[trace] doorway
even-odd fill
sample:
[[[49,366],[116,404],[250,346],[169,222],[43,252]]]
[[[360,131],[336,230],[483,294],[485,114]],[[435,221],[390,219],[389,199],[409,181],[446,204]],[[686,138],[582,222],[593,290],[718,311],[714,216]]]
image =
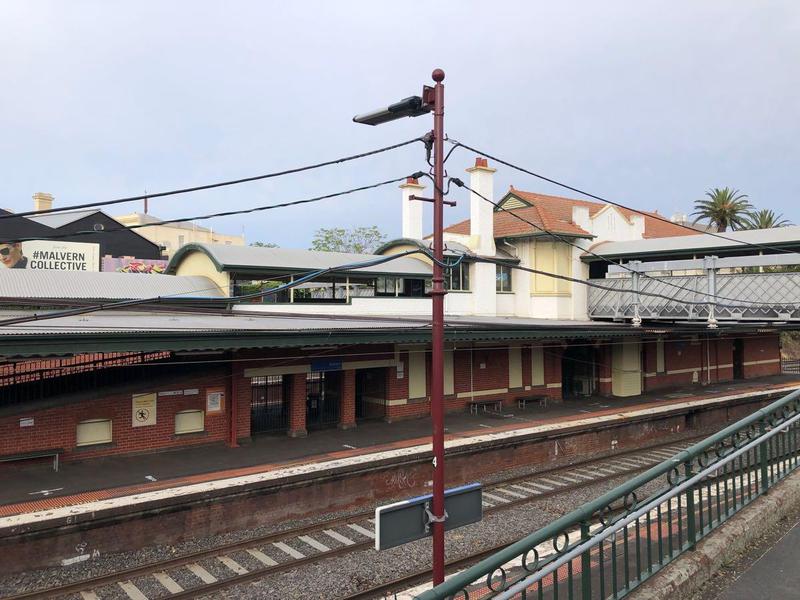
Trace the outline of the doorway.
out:
[[[355,380],[355,415],[357,420],[382,419],[386,413],[386,368],[374,368],[372,369],[360,369],[356,371]]]
[[[342,371],[328,371],[324,372],[311,372],[306,375],[306,428],[319,428],[337,424],[339,420],[342,383]]]
[[[562,395],[564,399],[572,399],[592,396],[596,390],[597,371],[596,362],[596,349],[592,346],[571,346],[565,349],[562,355]]]
[[[270,432],[285,431],[288,427],[289,397],[288,380],[281,375],[251,377],[251,434]]]
[[[733,366],[733,378],[736,380],[744,379],[744,339],[738,338],[733,340],[732,358]]]

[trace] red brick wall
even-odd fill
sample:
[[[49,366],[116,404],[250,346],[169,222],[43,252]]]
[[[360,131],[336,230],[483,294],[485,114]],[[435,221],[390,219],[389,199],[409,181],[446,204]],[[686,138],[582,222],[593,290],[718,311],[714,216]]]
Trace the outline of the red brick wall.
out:
[[[343,429],[348,429],[356,426],[355,404],[355,370],[344,370],[342,378],[342,389],[341,396],[342,400],[340,414],[340,420],[339,427]]]
[[[289,418],[289,429],[288,434],[293,437],[302,437],[307,434],[306,427],[307,393],[306,373],[291,374],[290,395]]]
[[[23,412],[0,418],[0,454],[6,455],[53,448],[64,448],[64,460],[71,460],[134,452],[138,452],[225,441],[228,436],[227,410],[205,416],[205,432],[179,435],[174,434],[174,419],[177,412],[189,409],[205,409],[206,393],[207,388],[225,387],[225,404],[231,400],[226,370],[214,369],[213,373],[200,377],[173,380],[169,385],[164,384],[136,391],[142,393],[198,388],[200,394],[187,396],[160,396],[157,400],[157,424],[150,426],[132,427],[132,393],[110,393],[107,397],[68,404],[57,407]],[[76,447],[77,423],[91,419],[112,419],[112,440],[110,444]],[[21,428],[19,424],[20,418],[34,418],[34,426]]]
[[[780,356],[780,339],[778,334],[769,337],[763,334],[760,336],[755,336],[743,338],[744,344],[744,377],[747,378],[767,376],[781,373]],[[761,363],[759,364],[746,364],[748,363]]]
[[[446,412],[460,412],[465,410],[468,405],[469,397],[458,398],[458,394],[468,394],[471,389],[477,392],[488,390],[508,388],[509,382],[508,348],[499,344],[495,346],[468,348],[456,349],[453,354],[454,394],[445,396],[444,403]],[[501,399],[504,404],[514,404],[518,397],[537,395],[546,395],[554,399],[561,399],[561,355],[564,349],[559,345],[549,345],[545,348],[544,361],[545,385],[532,388],[528,390],[523,388],[531,385],[531,347],[523,347],[522,358],[523,389],[519,389],[481,397]],[[427,398],[410,401],[407,404],[387,407],[387,420],[394,420],[430,415],[430,354],[426,361],[426,380]],[[406,379],[395,382],[395,369],[389,369],[389,399],[398,399],[407,398],[408,383]],[[547,387],[547,384],[557,384],[557,387]],[[407,357],[407,353],[401,353],[401,357]]]

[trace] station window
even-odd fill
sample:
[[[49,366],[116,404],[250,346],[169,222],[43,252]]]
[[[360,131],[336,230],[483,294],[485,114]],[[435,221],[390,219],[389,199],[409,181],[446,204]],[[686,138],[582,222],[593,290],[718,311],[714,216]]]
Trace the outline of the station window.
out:
[[[112,441],[112,421],[109,419],[93,419],[83,421],[77,424],[76,439],[76,446],[86,446],[109,443]]]
[[[204,423],[204,411],[200,410],[184,410],[175,414],[175,435],[189,433],[202,432],[205,430]]]
[[[496,292],[512,292],[512,270],[510,266],[504,265],[497,265],[496,270]]]
[[[389,295],[394,296],[397,292],[398,281],[397,278],[391,277],[380,276],[376,278],[376,295]]]
[[[444,271],[444,278],[445,288],[452,291],[469,291],[469,264],[461,261],[458,265],[447,267]],[[451,262],[455,262],[454,258]]]

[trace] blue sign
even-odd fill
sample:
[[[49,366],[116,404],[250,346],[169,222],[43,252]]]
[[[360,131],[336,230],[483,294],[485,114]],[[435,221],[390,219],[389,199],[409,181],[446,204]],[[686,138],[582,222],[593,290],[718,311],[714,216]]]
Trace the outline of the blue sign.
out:
[[[321,359],[319,360],[313,360],[311,363],[311,371],[314,372],[335,371],[342,370],[342,359]]]

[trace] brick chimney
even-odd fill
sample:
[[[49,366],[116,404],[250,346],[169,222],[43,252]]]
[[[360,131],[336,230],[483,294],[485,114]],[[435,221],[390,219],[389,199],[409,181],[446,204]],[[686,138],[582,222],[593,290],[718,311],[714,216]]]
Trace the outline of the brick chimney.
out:
[[[48,193],[40,192],[36,192],[33,196],[33,210],[38,211],[48,210],[52,209],[54,198],[52,194]]]
[[[419,183],[417,179],[409,177],[405,182],[399,186],[402,191],[402,237],[411,239],[420,240],[423,238],[423,211],[422,202],[418,200],[411,200],[410,195],[419,195],[426,188]]]
[[[493,230],[493,205],[475,194],[470,193],[470,234],[475,240],[473,250],[481,255],[492,256],[496,253]],[[493,175],[497,169],[489,168],[487,158],[476,157],[474,166],[466,170],[470,175],[470,187],[474,190],[490,200],[494,201],[493,188]]]

